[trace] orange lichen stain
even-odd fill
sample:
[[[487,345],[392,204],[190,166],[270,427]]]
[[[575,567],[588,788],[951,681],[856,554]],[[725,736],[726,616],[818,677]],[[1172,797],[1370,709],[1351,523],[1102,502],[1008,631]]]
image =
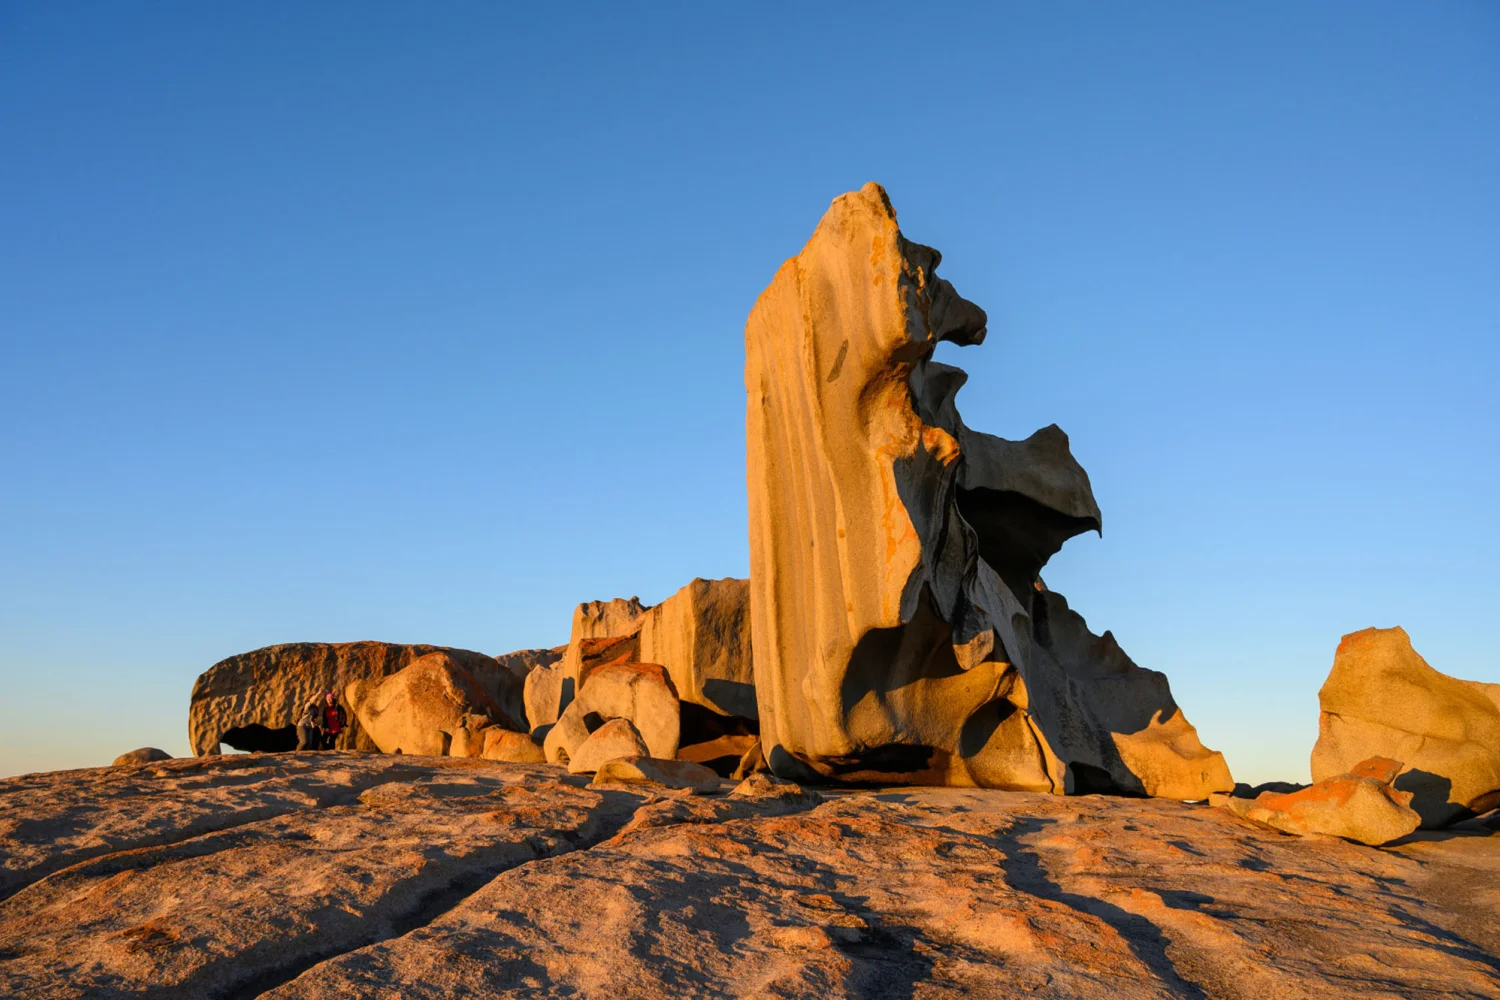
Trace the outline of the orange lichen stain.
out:
[[[1349,771],[1350,776],[1358,778],[1366,778],[1386,784],[1393,782],[1400,773],[1404,762],[1378,756],[1367,759],[1358,764]]]
[[[925,450],[945,466],[957,459],[961,455],[961,450],[957,441],[954,437],[939,427],[924,427],[922,433],[922,440]]]

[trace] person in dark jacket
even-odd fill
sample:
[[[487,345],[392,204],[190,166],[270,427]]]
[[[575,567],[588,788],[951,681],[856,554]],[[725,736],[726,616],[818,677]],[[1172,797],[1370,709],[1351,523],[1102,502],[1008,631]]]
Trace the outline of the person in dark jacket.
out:
[[[340,733],[345,729],[347,722],[347,716],[344,709],[337,701],[334,692],[330,690],[325,694],[325,703],[322,708],[322,748],[326,750],[334,748]]]
[[[318,750],[322,748],[323,736],[323,698],[313,698],[296,721],[297,751]]]

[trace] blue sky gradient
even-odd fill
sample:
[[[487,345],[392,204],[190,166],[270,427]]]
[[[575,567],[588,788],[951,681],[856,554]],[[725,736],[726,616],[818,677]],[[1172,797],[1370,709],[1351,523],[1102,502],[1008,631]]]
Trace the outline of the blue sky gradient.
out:
[[[656,5],[15,3],[0,8],[0,775],[99,764],[142,744],[185,754],[187,698],[195,676],[221,657],[279,641],[380,639],[503,651],[564,642],[574,603],[632,593],[656,602],[693,577],[747,574],[742,329],[752,302],[838,194],[874,179],[887,186],[907,235],[944,252],[943,274],[992,317],[986,345],[939,352],[972,374],[958,404],[970,426],[1015,438],[1054,421],[1068,432],[1104,512],[1105,534],[1074,539],[1044,574],[1099,631],[1109,628],[1138,663],[1166,671],[1188,716],[1243,780],[1305,779],[1320,686],[1341,633],[1401,623],[1437,669],[1498,682],[1500,471],[1500,5],[1475,3],[837,5]]]

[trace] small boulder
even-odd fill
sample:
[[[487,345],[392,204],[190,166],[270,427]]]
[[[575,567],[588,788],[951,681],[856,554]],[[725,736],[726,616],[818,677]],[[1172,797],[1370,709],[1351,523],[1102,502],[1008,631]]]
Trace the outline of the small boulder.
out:
[[[484,742],[481,756],[488,760],[524,764],[544,763],[546,759],[543,750],[528,734],[514,732],[497,727],[484,730]]]
[[[653,783],[676,789],[688,789],[698,794],[712,793],[719,789],[720,776],[712,770],[699,764],[681,760],[666,760],[648,757],[627,757],[607,761],[596,770],[593,784],[599,785],[610,782]]]
[[[811,806],[824,802],[824,797],[817,792],[807,789],[795,782],[777,777],[767,772],[756,772],[747,777],[728,793],[732,799],[772,800],[790,805]]]
[[[1392,784],[1403,767],[1401,762],[1379,757],[1366,760],[1344,774],[1327,778],[1301,790],[1288,793],[1264,792],[1254,800],[1232,797],[1214,802],[1234,815],[1286,833],[1298,835],[1317,834],[1336,836],[1376,847],[1410,834],[1420,825],[1420,817],[1411,807],[1412,793],[1399,791]]]
[[[143,747],[121,755],[114,759],[112,766],[124,766],[144,764],[157,761],[173,759],[172,755],[160,749],[152,747]]]
[[[585,739],[574,753],[568,754],[568,771],[573,774],[594,773],[604,764],[610,761],[627,757],[648,757],[649,752],[637,729],[627,718],[615,718],[606,722]]]
[[[447,731],[450,737],[448,756],[455,757],[478,757],[482,755],[487,733],[490,729],[497,728],[492,719],[485,715],[473,713],[467,713],[459,719],[457,724]]]
[[[758,773],[767,772],[768,768],[759,739],[747,749],[730,775],[730,779],[740,781]]]

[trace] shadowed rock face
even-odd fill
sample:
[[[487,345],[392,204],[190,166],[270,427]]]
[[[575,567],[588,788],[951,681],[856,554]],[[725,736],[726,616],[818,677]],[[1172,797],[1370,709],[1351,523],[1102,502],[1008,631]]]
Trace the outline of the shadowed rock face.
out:
[[[0,997],[268,998],[628,997],[637,1000],[912,997],[930,999],[1025,996],[1083,998],[1476,998],[1500,993],[1500,836],[1478,822],[1375,850],[1333,839],[1296,839],[1238,821],[1218,810],[1159,800],[935,788],[814,794],[758,775],[728,794],[689,795],[610,779],[593,787],[555,767],[339,752],[197,758],[0,779]]]
[[[1047,791],[1100,790],[1200,799],[1234,785],[1221,756],[1203,747],[1170,696],[1164,676],[1134,666],[1109,636],[1095,637],[1056,595],[1041,594],[1038,573],[1067,538],[1101,524],[1086,472],[1072,459],[1065,434],[1053,425],[1015,443],[965,427],[954,404],[965,373],[930,359],[938,342],[977,345],[986,337],[986,314],[934,273],[940,254],[903,238],[883,189],[872,184],[837,199],[800,255],[785,263],[746,323],[747,463],[750,520],[753,658],[763,747],[772,770],[785,776],[983,786]]]
[[[1460,680],[1436,671],[1415,651],[1405,630],[1368,628],[1342,637],[1331,671],[1319,693],[1320,709],[1319,737],[1311,756],[1311,771],[1315,782],[1342,773],[1360,760],[1378,755],[1403,761],[1404,769],[1394,783],[1397,789],[1413,793],[1411,806],[1421,817],[1423,828],[1436,828],[1500,806],[1500,685]]]
[[[192,692],[189,713],[189,739],[195,755],[218,753],[221,742],[246,751],[282,751],[296,748],[295,720],[310,701],[329,689],[341,693],[350,682],[377,679],[393,674],[419,658],[435,652],[447,653],[519,727],[524,716],[523,681],[515,669],[479,652],[426,645],[406,645],[369,641],[346,643],[289,643],[263,648],[221,660],[198,678]],[[376,749],[351,711],[348,727],[337,743],[340,748]]]

